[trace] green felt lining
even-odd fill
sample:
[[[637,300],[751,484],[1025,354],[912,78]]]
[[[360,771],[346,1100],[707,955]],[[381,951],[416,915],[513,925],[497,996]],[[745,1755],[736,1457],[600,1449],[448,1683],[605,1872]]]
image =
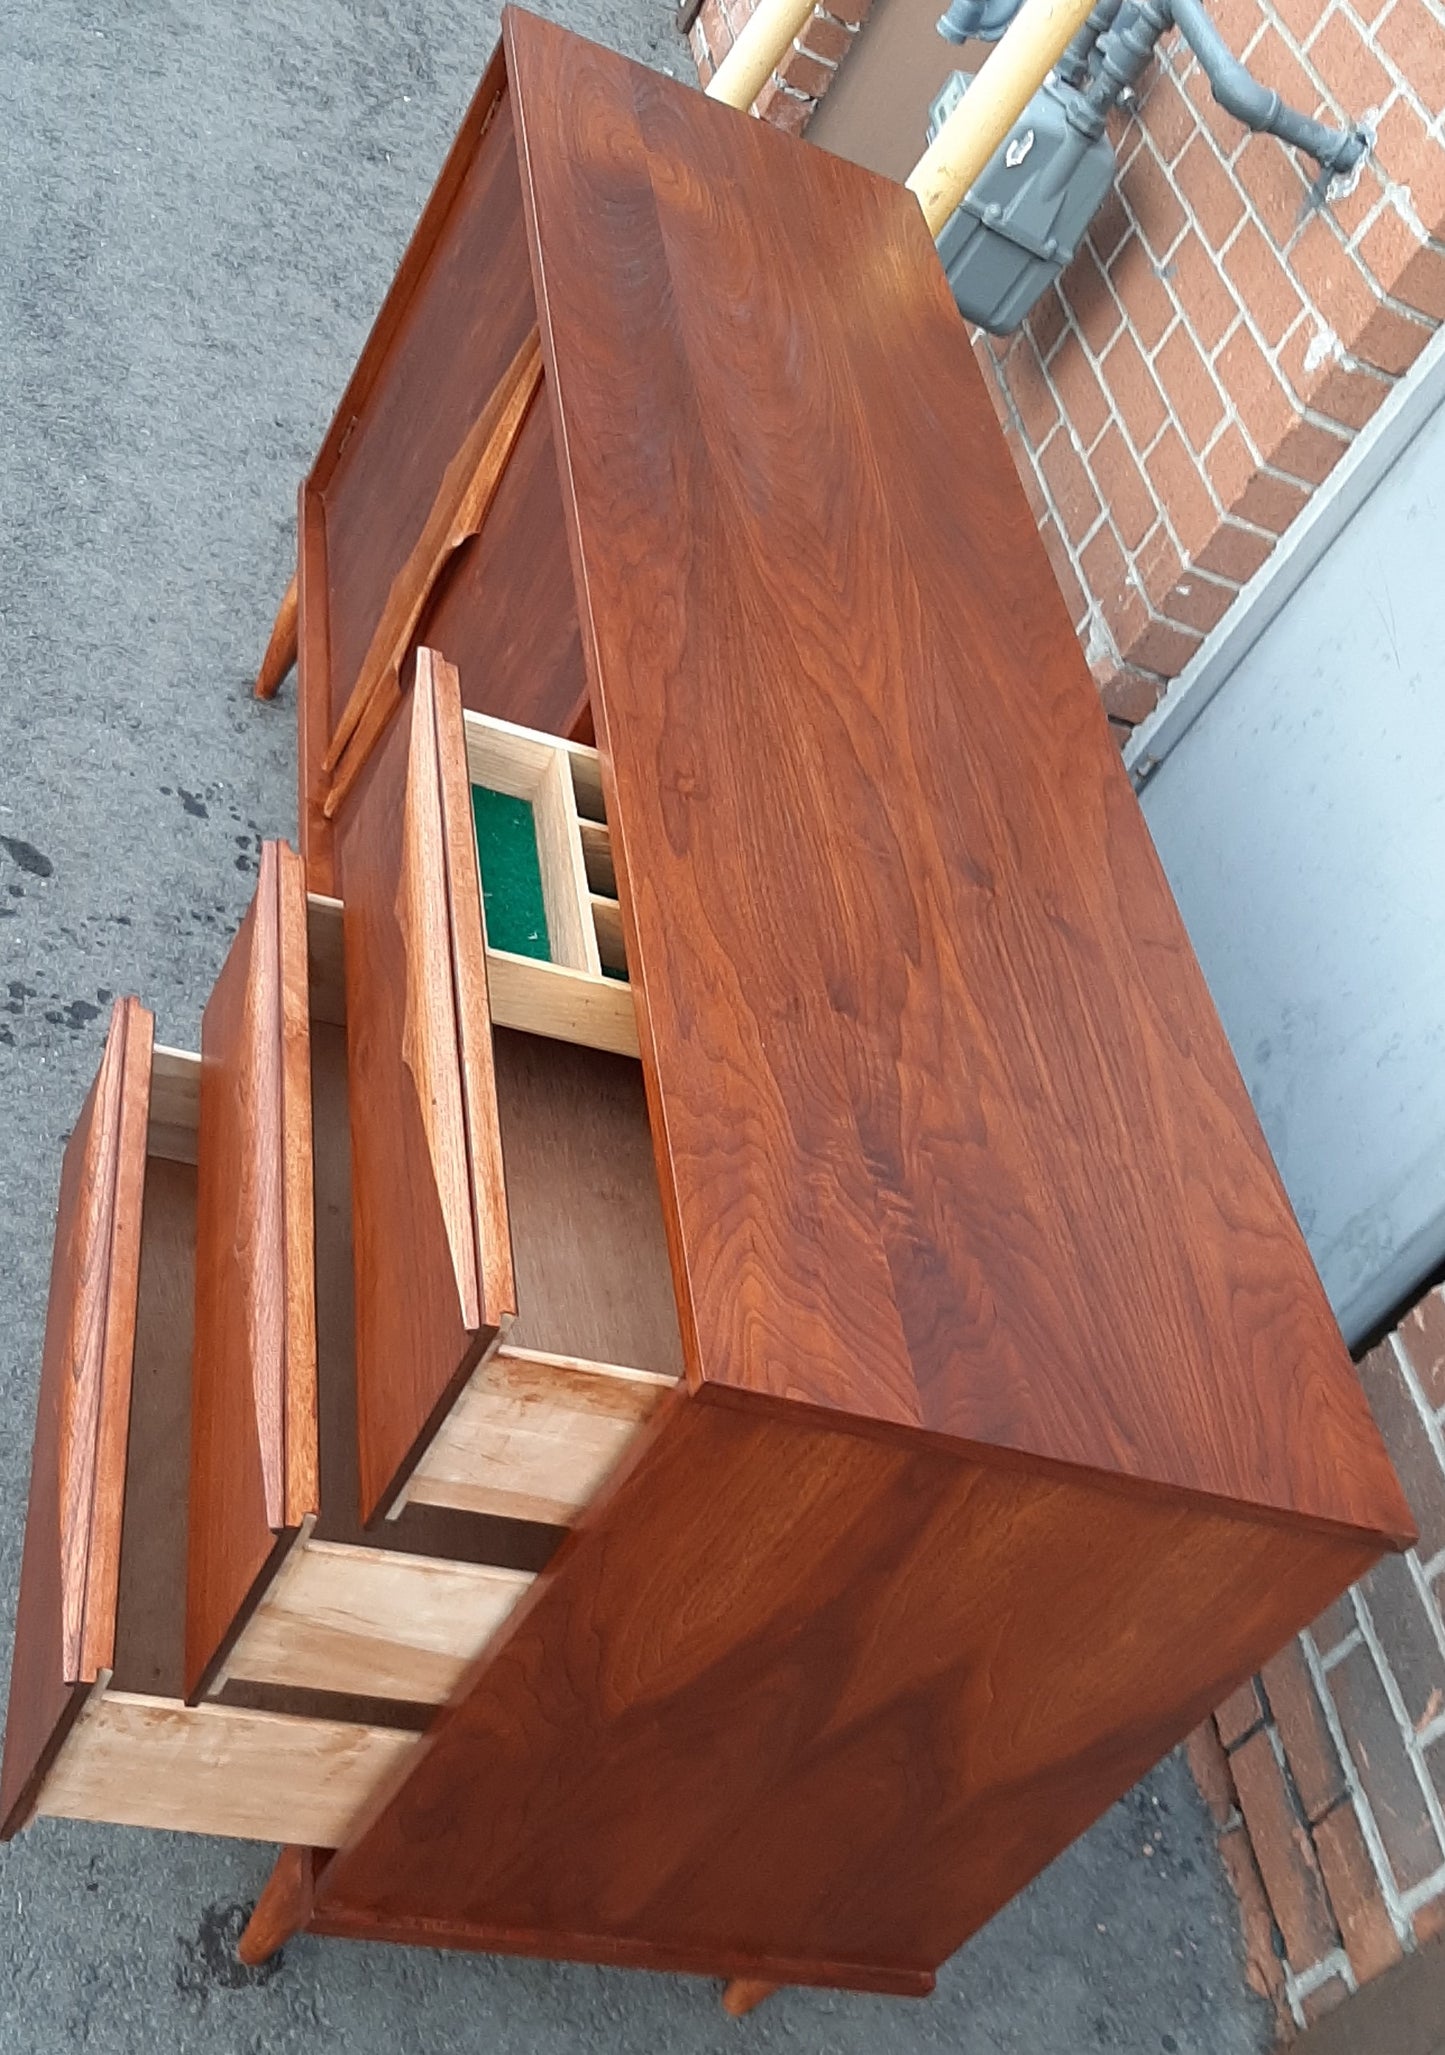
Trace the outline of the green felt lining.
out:
[[[546,961],[552,961],[538,851],[534,811],[530,802],[474,784],[471,794],[489,947]]]

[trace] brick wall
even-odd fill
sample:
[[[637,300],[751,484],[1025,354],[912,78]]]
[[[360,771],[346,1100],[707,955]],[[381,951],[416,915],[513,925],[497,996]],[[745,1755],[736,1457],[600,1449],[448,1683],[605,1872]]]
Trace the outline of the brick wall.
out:
[[[1272,138],[1251,136],[1214,104],[1201,70],[1178,38],[1166,41],[1143,83],[1136,119],[1114,121],[1122,173],[1076,261],[1016,337],[979,340],[1013,452],[1111,717],[1137,722],[1191,657],[1445,316],[1445,0],[1214,0],[1213,13],[1232,48],[1292,103],[1334,124],[1367,120],[1376,138],[1370,157],[1322,206],[1310,200],[1310,163]],[[798,134],[846,53],[869,0],[828,0],[765,92],[757,111]],[[750,0],[707,0],[691,34],[704,77],[750,10]]]
[[[813,17],[764,88],[755,106],[755,113],[793,135],[801,135],[850,48],[872,0],[829,0],[815,8]],[[734,40],[737,31],[753,11],[755,0],[704,0],[687,34],[701,83],[706,85]]]
[[[1215,1819],[1222,1855],[1241,1900],[1251,1982],[1273,1999],[1285,2024],[1309,2024],[1406,1952],[1445,1932],[1445,1484],[1445,1290],[1432,1292],[1361,1366],[1363,1382],[1421,1530],[1417,1550],[1388,1559],[1228,1701],[1190,1744],[1191,1761]]]

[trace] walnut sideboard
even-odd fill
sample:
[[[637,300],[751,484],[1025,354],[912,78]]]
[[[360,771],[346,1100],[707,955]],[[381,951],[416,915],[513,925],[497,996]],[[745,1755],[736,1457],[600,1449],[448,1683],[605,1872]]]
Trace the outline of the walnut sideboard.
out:
[[[923,1994],[940,1963],[1231,1689],[1412,1527],[1139,815],[916,203],[905,191],[515,10],[301,496],[298,570],[301,853],[268,844],[256,896],[207,1006],[198,1058],[157,1046],[145,1008],[123,1000],[64,1162],[3,1773],[4,1832],[48,1813],[285,1843],[244,1945],[252,1958],[311,1930],[729,1976],[739,2007],[781,1981]]]

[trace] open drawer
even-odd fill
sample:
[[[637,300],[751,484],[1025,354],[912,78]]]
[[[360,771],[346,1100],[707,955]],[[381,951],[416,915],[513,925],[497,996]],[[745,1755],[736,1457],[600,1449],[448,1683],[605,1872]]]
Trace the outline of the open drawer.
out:
[[[682,1374],[681,1343],[640,1065],[569,1034],[569,1025],[528,1001],[525,981],[560,967],[488,948],[478,844],[478,788],[529,796],[550,945],[587,963],[561,967],[602,993],[628,991],[604,974],[593,899],[615,905],[596,780],[595,754],[497,723],[464,723],[455,671],[423,649],[413,681],[339,817],[355,1238],[355,1340],[361,1509],[368,1522],[407,1500],[558,1520],[586,1502],[666,1385]],[[569,908],[560,897],[569,877],[578,894]]]
[[[37,1814],[329,1845],[416,1740],[403,1728],[247,1707],[185,1704],[187,1479],[196,1213],[196,1061],[153,1046],[152,1016],[132,998],[117,1002],[99,1072],[64,1156],[0,1791],[0,1834],[11,1836]]]
[[[300,860],[280,844],[266,844],[257,892],[203,1017],[199,1094],[199,1180],[187,1692],[275,1705],[277,1691],[305,1692],[324,1709],[341,1699],[396,1714],[442,1701],[526,1592],[572,1516],[614,1464],[670,1377],[562,1359],[548,1337],[584,1344],[614,1335],[660,1354],[677,1340],[670,1298],[653,1331],[616,1322],[611,1270],[643,1278],[650,1244],[654,1283],[667,1273],[636,1063],[518,1032],[497,1031],[494,1063],[523,1306],[517,1350],[493,1391],[467,1388],[461,1426],[437,1437],[439,1481],[391,1518],[363,1525],[358,1473],[357,1305],[366,1285],[353,1251],[352,1127],[366,1133],[366,1109],[348,1086],[343,927],[336,902],[304,899]]]

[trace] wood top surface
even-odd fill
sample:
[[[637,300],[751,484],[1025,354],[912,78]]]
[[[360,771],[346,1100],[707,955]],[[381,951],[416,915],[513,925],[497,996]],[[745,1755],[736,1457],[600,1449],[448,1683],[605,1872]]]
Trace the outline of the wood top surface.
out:
[[[1409,1520],[1143,825],[916,203],[904,190],[512,9],[504,27],[546,366],[689,1374],[693,1384],[810,1404],[874,1424],[1163,1483],[1400,1538]]]

